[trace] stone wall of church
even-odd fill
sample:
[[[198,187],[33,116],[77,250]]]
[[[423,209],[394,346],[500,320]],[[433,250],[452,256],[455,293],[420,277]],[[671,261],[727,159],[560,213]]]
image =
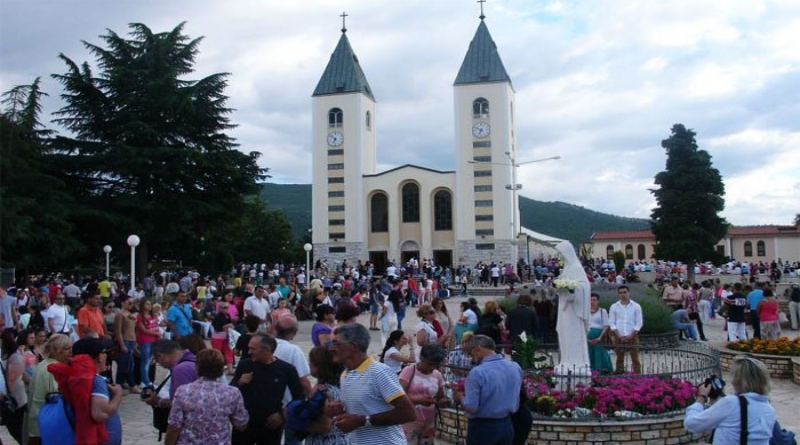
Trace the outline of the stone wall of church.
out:
[[[471,267],[480,262],[489,263],[493,261],[497,263],[505,263],[511,261],[513,254],[513,246],[514,242],[509,240],[459,240],[456,263],[458,265],[465,265]],[[520,254],[524,255],[524,242],[523,245],[517,249],[517,257]],[[494,244],[494,249],[483,249],[479,246]],[[519,258],[514,258],[514,263]]]
[[[365,248],[365,243],[355,242],[350,243],[344,242],[337,242],[335,243],[328,243],[314,244],[312,266],[318,260],[326,259],[328,264],[331,269],[341,264],[343,260],[347,260],[347,263],[353,265],[357,264],[359,260],[364,261],[368,259],[368,253]],[[329,248],[339,249],[345,247],[345,252],[331,252]]]

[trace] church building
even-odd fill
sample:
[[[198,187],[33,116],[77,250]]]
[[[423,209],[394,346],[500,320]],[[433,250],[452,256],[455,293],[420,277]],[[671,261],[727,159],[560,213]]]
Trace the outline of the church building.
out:
[[[379,272],[389,262],[404,263],[411,258],[433,258],[437,265],[473,265],[479,261],[516,262],[521,253],[517,239],[520,232],[517,187],[512,190],[515,177],[512,166],[516,150],[515,127],[515,91],[482,15],[453,85],[455,118],[455,171],[441,171],[424,166],[408,164],[380,172],[376,171],[377,156],[376,135],[380,119],[375,92],[370,85],[348,40],[345,28],[313,93],[312,144],[313,151],[312,218],[312,240],[314,257],[332,264],[346,259],[351,265],[362,259],[373,262]]]

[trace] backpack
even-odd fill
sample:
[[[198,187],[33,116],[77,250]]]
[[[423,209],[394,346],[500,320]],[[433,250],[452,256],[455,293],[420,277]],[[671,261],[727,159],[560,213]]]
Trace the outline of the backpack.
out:
[[[769,442],[770,445],[797,445],[797,443],[794,432],[782,429],[778,421],[776,419],[773,429],[772,436]]]
[[[46,396],[45,403],[40,409],[38,418],[41,441],[42,445],[71,445],[75,444],[75,416],[73,408],[65,401],[60,393],[51,393]]]
[[[796,287],[793,287],[790,299],[794,302],[800,302],[800,288]]]
[[[295,436],[298,440],[302,440],[307,436],[310,425],[322,415],[327,397],[327,390],[318,390],[307,400],[301,399],[293,400],[286,406],[287,417],[286,424],[286,428],[294,432]]]

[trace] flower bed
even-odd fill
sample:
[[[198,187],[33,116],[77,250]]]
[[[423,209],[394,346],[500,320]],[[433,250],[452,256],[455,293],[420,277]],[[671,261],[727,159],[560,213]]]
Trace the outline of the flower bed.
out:
[[[720,368],[724,371],[730,371],[731,362],[737,356],[743,354],[748,354],[756,358],[765,364],[771,377],[781,379],[793,379],[794,367],[800,366],[800,360],[796,357],[781,355],[775,355],[741,351],[731,350],[728,343],[723,343],[716,345],[720,352]]]
[[[594,375],[588,384],[577,383],[573,389],[564,391],[556,389],[544,377],[527,377],[524,382],[529,399],[529,406],[532,412],[539,417],[550,417],[558,419],[569,418],[585,419],[590,418],[618,418],[625,419],[656,415],[680,411],[694,402],[695,389],[691,382],[681,379],[667,379],[654,376],[639,376],[629,375],[618,377],[609,377]]]
[[[732,350],[757,354],[763,354],[783,356],[800,356],[800,336],[792,340],[786,337],[781,337],[777,340],[763,339],[756,338],[734,342],[730,342],[726,347]]]

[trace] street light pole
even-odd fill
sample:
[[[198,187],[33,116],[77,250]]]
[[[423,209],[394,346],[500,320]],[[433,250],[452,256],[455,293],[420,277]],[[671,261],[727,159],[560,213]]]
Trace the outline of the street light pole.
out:
[[[105,276],[106,278],[110,277],[110,252],[112,251],[112,247],[110,245],[106,245],[102,248],[105,254],[105,259],[106,271]]]
[[[314,246],[310,243],[305,243],[304,245],[304,249],[306,253],[306,284],[310,283],[311,276],[310,271],[310,253]]]
[[[135,283],[135,248],[140,244],[140,238],[136,235],[130,235],[127,239],[127,243],[131,249],[131,258],[130,265],[131,269],[130,280],[130,287],[134,289]]]

